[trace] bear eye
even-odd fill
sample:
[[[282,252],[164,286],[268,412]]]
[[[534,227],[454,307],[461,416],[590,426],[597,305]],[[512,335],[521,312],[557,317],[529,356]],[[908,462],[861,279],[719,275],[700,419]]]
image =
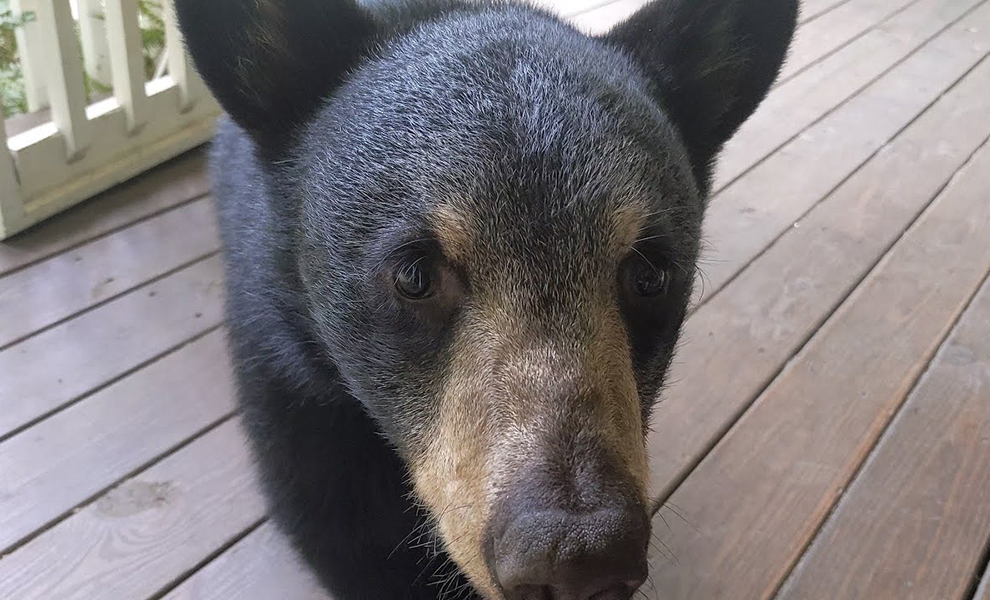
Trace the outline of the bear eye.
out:
[[[422,300],[432,295],[434,286],[433,277],[423,257],[399,267],[395,274],[395,288],[401,296],[411,300]]]
[[[638,296],[647,298],[659,296],[667,292],[670,278],[667,271],[655,265],[639,254],[631,260],[627,270],[627,284],[630,290]]]

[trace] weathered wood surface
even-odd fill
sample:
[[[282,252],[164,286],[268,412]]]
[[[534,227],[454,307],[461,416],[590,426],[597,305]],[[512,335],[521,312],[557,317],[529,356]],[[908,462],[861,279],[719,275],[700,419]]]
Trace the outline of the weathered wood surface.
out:
[[[188,267],[0,352],[0,404],[0,439],[21,427],[117,379],[220,323],[222,308],[222,278],[219,259],[213,257]]]
[[[990,136],[990,61],[986,61],[928,111],[770,247],[721,292],[695,312],[685,325],[685,345],[671,372],[672,385],[656,411],[650,444],[654,489],[664,496],[689,472],[843,299],[852,291],[976,149]]]
[[[153,597],[185,573],[192,571],[263,518],[264,506],[251,473],[245,441],[236,421],[228,421],[103,495],[0,560],[0,599],[11,600],[114,600]]]
[[[4,277],[0,293],[0,344],[1,348],[163,275],[217,251],[219,246],[211,198],[202,198],[191,203],[138,223],[107,237],[103,237]]]
[[[897,409],[990,269],[990,246],[983,235],[990,227],[990,203],[985,200],[990,179],[990,147],[985,147],[902,237],[867,278],[819,330],[670,497],[692,527],[672,518],[662,539],[679,561],[671,564],[658,557],[652,577],[667,598],[765,598],[774,594]]]
[[[205,151],[196,150],[176,158],[158,168],[67,211],[57,219],[44,222],[14,237],[0,242],[0,276],[124,227],[142,219],[152,216],[206,194],[210,188],[205,173]]]
[[[780,598],[796,600],[825,597],[932,599],[950,600],[968,598],[971,580],[983,566],[982,555],[990,540],[990,282],[985,282],[982,288],[879,443],[781,593]]]
[[[94,495],[233,413],[233,391],[221,331],[214,331],[109,387],[60,412],[0,444],[0,473],[4,474],[4,492],[0,497],[0,554],[33,532],[62,516]]]

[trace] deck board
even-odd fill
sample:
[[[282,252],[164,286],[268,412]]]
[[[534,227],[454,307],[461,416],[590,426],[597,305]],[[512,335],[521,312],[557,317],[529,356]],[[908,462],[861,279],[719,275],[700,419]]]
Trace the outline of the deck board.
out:
[[[836,597],[962,600],[968,597],[970,582],[981,566],[984,549],[990,542],[990,336],[990,284],[988,280],[934,360],[918,387],[909,397],[875,451],[780,594],[781,599]]]
[[[573,16],[570,20],[576,27],[590,34],[596,35],[605,33],[615,25],[631,16],[649,0],[617,0]]]
[[[799,22],[801,23],[813,20],[851,0],[801,0],[800,7]]]
[[[0,497],[0,555],[19,541],[154,459],[231,414],[234,410],[233,391],[221,331],[215,331],[113,385],[0,444],[0,472],[4,473],[4,492]]]
[[[990,50],[990,38],[983,33],[990,28],[990,4],[982,3],[978,9],[945,31],[838,109],[805,131],[762,162],[745,177],[737,181],[712,198],[703,229],[714,250],[703,256],[708,292],[716,291],[783,232],[884,146],[987,55]]]
[[[978,4],[982,0],[921,0],[895,15],[877,27],[775,89],[726,146],[718,161],[714,190],[719,191],[808,127],[831,112],[899,63]]]
[[[847,44],[918,0],[849,0],[809,22],[795,34],[787,60],[781,70],[779,79],[782,83],[817,61]]]
[[[805,0],[794,50],[783,79],[722,155],[706,226],[707,293],[688,320],[669,391],[657,411],[650,447],[653,490],[672,502],[655,527],[676,560],[654,556],[650,598],[769,598],[789,575],[785,598],[835,597],[841,585],[849,598],[912,597],[886,591],[912,577],[916,597],[957,597],[973,589],[985,566],[988,539],[986,455],[977,455],[989,415],[963,383],[986,375],[985,364],[961,361],[959,347],[984,348],[989,312],[984,274],[990,267],[990,248],[978,247],[990,210],[977,196],[990,186],[987,141],[990,131],[990,4],[985,0]],[[266,518],[233,409],[229,370],[221,345],[221,272],[202,150],[198,150],[0,244],[0,307],[16,318],[0,321],[0,403],[0,599],[218,600],[222,598],[327,600]],[[601,33],[647,0],[543,0],[587,30]],[[921,506],[941,516],[936,537],[913,525]],[[115,280],[93,300],[83,294],[110,276]],[[186,237],[198,240],[203,256],[190,255]],[[974,600],[990,600],[986,577]],[[960,394],[945,402],[929,389]],[[155,240],[135,233],[158,230]],[[73,268],[79,252],[88,264]]]
[[[103,237],[4,277],[0,297],[0,348],[93,306],[113,298],[148,281],[217,251],[219,246],[211,198],[203,198],[127,228],[113,236]]]
[[[670,375],[674,382],[656,411],[650,445],[654,492],[664,496],[686,475],[819,326],[851,292],[953,176],[990,135],[990,61],[986,61],[882,151],[786,233],[733,282],[690,316],[684,332],[685,346]]]
[[[127,598],[151,598],[217,553],[263,518],[263,504],[250,471],[246,443],[236,421],[228,421],[117,487],[0,560],[0,600],[119,600]]]
[[[988,568],[984,574],[982,579],[975,593],[973,600],[990,600],[990,568]]]
[[[271,523],[265,523],[239,541],[207,566],[182,583],[162,600],[267,600],[331,600],[329,596],[302,567],[283,537]]]
[[[985,191],[990,183],[990,147],[984,147],[898,242],[866,279],[670,497],[694,528],[673,519],[662,539],[680,561],[672,565],[660,559],[654,561],[653,580],[668,598],[709,598],[718,597],[767,598],[777,589],[939,345],[990,270],[990,247],[982,234],[990,229],[990,208]],[[930,265],[952,265],[951,269],[931,269]]]
[[[71,402],[218,325],[222,317],[222,280],[219,259],[214,257],[188,267],[0,352],[0,397],[4,405],[0,413],[0,440],[28,423]]]
[[[45,221],[13,237],[0,242],[0,276],[136,222],[202,196],[209,191],[203,149],[198,149],[175,158],[155,169],[70,209],[55,219]]]

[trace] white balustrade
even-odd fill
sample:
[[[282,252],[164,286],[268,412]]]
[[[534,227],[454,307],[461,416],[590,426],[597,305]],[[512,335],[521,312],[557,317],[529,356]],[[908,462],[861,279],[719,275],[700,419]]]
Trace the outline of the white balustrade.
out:
[[[39,122],[30,128],[16,131],[0,126],[0,240],[210,139],[219,108],[194,71],[182,43],[169,0],[163,10],[166,46],[153,78],[146,82],[137,0],[72,0],[15,0],[9,4],[15,15],[31,12],[35,18],[16,31],[19,60],[24,77],[30,121]],[[87,94],[86,76],[94,83],[112,88],[112,95]]]

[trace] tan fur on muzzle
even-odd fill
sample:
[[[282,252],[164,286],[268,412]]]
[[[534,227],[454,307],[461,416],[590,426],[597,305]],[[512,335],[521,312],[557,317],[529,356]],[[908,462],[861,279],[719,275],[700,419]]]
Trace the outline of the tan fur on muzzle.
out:
[[[527,463],[548,459],[547,447],[561,446],[559,436],[584,434],[620,465],[646,507],[647,464],[640,404],[625,332],[617,308],[592,307],[594,327],[587,340],[563,344],[526,335],[521,315],[491,305],[468,307],[458,327],[437,418],[424,450],[410,461],[415,493],[430,511],[449,554],[480,592],[491,599],[500,597],[484,560],[485,536],[494,505],[502,491],[516,484]],[[555,456],[552,460],[568,462],[567,457]]]

